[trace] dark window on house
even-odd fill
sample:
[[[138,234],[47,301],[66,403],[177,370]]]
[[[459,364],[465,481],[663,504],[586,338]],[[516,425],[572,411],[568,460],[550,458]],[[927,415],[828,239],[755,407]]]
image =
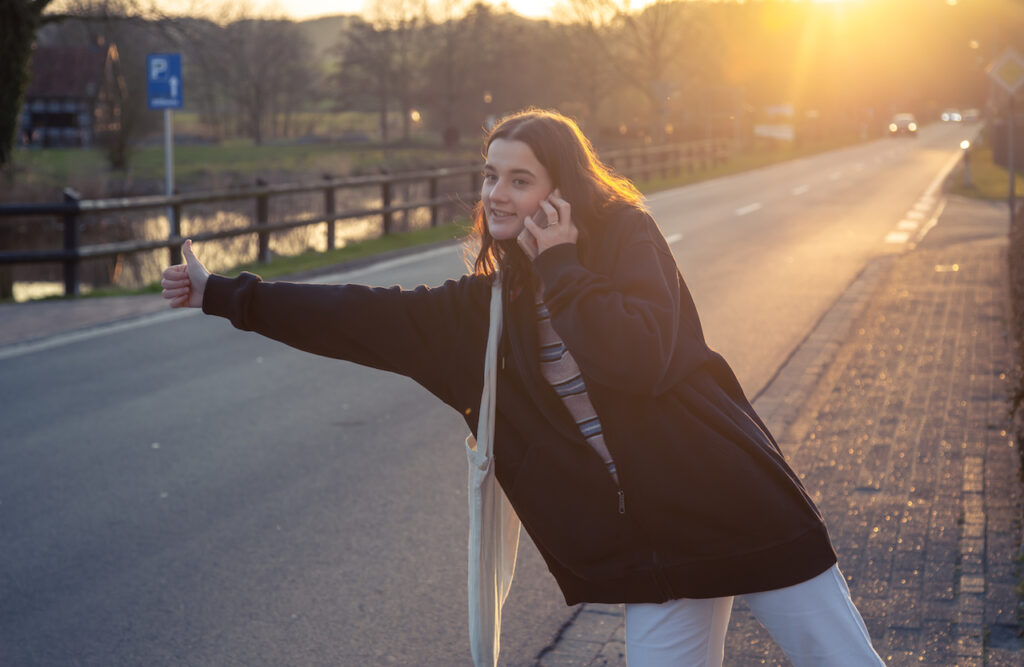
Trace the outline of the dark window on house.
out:
[[[77,118],[75,113],[56,113],[51,112],[47,113],[32,113],[32,126],[37,128],[46,127],[73,128],[78,127]]]

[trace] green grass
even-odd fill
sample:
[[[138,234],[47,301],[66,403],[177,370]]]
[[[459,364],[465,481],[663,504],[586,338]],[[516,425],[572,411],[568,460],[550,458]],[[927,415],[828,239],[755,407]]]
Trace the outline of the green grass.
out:
[[[1009,192],[1009,171],[993,162],[991,148],[981,147],[970,150],[970,185],[965,184],[963,161],[959,162],[947,181],[947,191],[954,194],[974,198],[994,200],[1007,200]],[[1024,198],[1024,163],[1015,169],[1016,196],[1019,200]]]
[[[252,262],[240,264],[219,273],[226,275],[236,275],[244,271],[255,273],[268,280],[280,279],[285,277],[298,278],[316,271],[408,248],[427,245],[464,238],[470,232],[468,219],[460,219],[454,223],[389,235],[349,244],[342,248],[324,252],[310,251],[296,256],[275,256],[266,264]],[[103,287],[91,290],[78,297],[52,296],[45,300],[72,298],[89,298],[159,293],[162,289],[158,281],[140,288],[132,289],[113,287]]]
[[[455,223],[379,237],[348,245],[339,249],[323,252],[310,251],[297,256],[281,256],[274,258],[267,265],[254,262],[239,265],[223,273],[232,275],[245,271],[257,273],[264,278],[270,279],[297,275],[402,249],[454,240],[465,237],[469,231],[468,221],[462,220]]]
[[[175,182],[181,190],[198,190],[238,183],[252,184],[260,176],[275,182],[295,180],[294,174],[305,174],[318,179],[324,172],[337,176],[375,171],[383,163],[396,170],[434,164],[473,160],[474,151],[449,152],[437,147],[389,147],[354,144],[270,144],[256,145],[246,140],[234,140],[215,145],[179,145],[174,148]],[[162,146],[145,146],[134,149],[130,168],[126,173],[110,172],[100,151],[76,149],[17,150],[14,161],[18,174],[11,198],[34,191],[58,191],[67,186],[80,190],[89,198],[97,188],[105,189],[109,182],[133,183],[147,190],[161,190],[164,177],[164,152]]]

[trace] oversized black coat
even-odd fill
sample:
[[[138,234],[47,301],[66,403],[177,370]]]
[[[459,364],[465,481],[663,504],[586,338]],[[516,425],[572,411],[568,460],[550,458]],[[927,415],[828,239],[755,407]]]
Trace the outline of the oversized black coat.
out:
[[[533,262],[554,327],[579,365],[619,475],[618,485],[585,439],[539,369],[532,291],[505,289],[505,335],[502,342],[494,445],[497,477],[568,602],[659,602],[682,597],[719,597],[781,588],[812,578],[835,564],[835,555],[822,518],[768,430],[755,413],[726,361],[706,345],[696,309],[668,246],[652,218],[644,210],[624,209],[602,221],[591,221],[585,245],[563,244],[546,250]],[[400,289],[262,282],[257,276],[245,273],[234,279],[211,275],[204,295],[204,312],[229,318],[236,327],[261,334],[303,350],[409,376],[464,416],[469,429],[476,432],[487,333],[490,277],[472,274],[433,288]]]

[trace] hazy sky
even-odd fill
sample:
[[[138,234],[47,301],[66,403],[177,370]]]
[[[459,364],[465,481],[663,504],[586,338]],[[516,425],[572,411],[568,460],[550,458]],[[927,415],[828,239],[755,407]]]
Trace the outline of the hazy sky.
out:
[[[257,0],[253,3],[257,5],[263,4],[268,7],[276,7],[293,18],[300,19],[339,14],[352,14],[361,13],[364,7],[364,0],[275,0],[271,2],[262,3]],[[525,16],[538,17],[547,15],[558,3],[551,0],[508,0],[503,3],[497,2],[491,4],[506,4],[518,14]]]

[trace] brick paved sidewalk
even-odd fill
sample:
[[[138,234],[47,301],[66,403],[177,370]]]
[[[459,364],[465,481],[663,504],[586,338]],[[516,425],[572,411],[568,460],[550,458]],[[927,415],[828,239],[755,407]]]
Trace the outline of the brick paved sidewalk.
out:
[[[925,248],[876,262],[878,284],[845,343],[833,351],[794,424],[783,433],[781,445],[826,518],[854,599],[866,621],[876,648],[889,665],[1021,665],[1024,646],[1019,630],[1016,567],[1021,511],[1018,446],[1013,442],[1007,412],[1012,359],[1006,262],[1007,240],[1000,236],[935,248]],[[625,665],[621,611],[615,605],[586,605],[554,650],[540,660],[540,665]],[[790,664],[743,603],[737,599],[727,640],[726,666]]]

